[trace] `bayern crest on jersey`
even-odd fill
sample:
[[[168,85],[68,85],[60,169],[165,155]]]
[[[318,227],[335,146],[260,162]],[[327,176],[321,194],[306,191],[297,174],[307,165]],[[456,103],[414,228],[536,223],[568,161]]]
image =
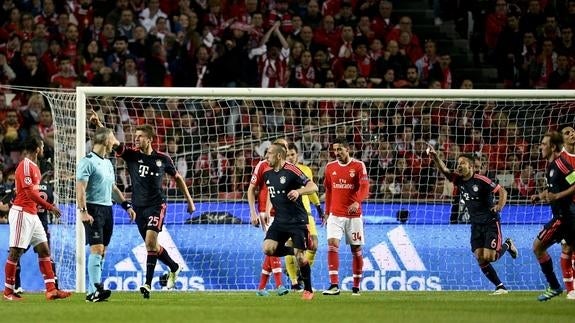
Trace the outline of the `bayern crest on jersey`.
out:
[[[476,192],[479,190],[478,186],[477,185],[473,185],[472,188],[473,191]]]
[[[31,185],[32,183],[32,178],[28,176],[27,175],[24,179],[24,183],[27,185]]]
[[[286,182],[286,177],[285,176],[281,176],[280,178],[280,182],[281,184],[285,184]]]
[[[157,161],[156,159],[156,165],[159,167],[163,166],[162,165],[162,161],[158,159]]]

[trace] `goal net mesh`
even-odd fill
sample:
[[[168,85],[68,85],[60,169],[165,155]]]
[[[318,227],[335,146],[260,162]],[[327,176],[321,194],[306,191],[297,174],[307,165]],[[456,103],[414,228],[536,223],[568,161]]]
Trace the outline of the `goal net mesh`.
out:
[[[197,206],[197,212],[188,215],[182,194],[170,178],[165,178],[164,187],[169,207],[160,241],[176,261],[184,265],[177,287],[184,290],[247,290],[256,288],[261,272],[263,232],[250,225],[246,194],[254,166],[264,158],[267,147],[277,138],[284,138],[297,145],[301,162],[311,168],[323,202],[323,174],[326,163],[331,160],[330,144],[336,136],[345,136],[351,144],[351,156],[366,163],[370,181],[370,195],[363,208],[366,231],[362,288],[375,290],[492,289],[491,285],[478,268],[469,247],[468,215],[450,183],[437,172],[426,153],[427,144],[433,145],[449,168],[454,169],[457,156],[465,151],[478,157],[477,171],[496,181],[509,191],[509,203],[502,213],[503,235],[514,237],[525,256],[522,261],[505,257],[494,265],[507,286],[517,289],[535,289],[544,286],[538,264],[528,256],[531,241],[550,216],[547,206],[531,206],[529,196],[543,189],[545,161],[539,155],[539,143],[544,133],[574,123],[573,101],[523,100],[388,98],[378,100],[355,97],[333,99],[300,97],[272,98],[177,96],[156,97],[114,96],[88,96],[85,109],[97,112],[106,127],[113,129],[120,142],[133,143],[136,125],[151,124],[157,133],[153,148],[171,156],[180,174],[185,178]],[[55,187],[64,212],[60,225],[53,225],[52,245],[62,287],[72,289],[75,285],[75,230],[76,98],[75,93],[43,92],[53,111],[56,128]],[[107,287],[120,290],[136,290],[145,277],[145,247],[135,227],[121,208],[115,207],[115,232],[107,252],[103,278]],[[318,225],[320,245],[312,272],[314,288],[329,287],[325,228]],[[343,289],[351,289],[351,256],[342,242],[340,276]],[[111,156],[116,169],[117,185],[130,197],[132,184],[122,161]],[[157,277],[167,268],[158,262],[153,289],[161,289]],[[82,125],[87,128],[86,151],[90,150],[91,125]]]

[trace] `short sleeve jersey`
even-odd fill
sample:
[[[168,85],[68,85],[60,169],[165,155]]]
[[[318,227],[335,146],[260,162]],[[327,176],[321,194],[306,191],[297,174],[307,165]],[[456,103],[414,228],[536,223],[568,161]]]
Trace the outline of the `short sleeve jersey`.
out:
[[[494,222],[499,220],[501,216],[497,213],[492,211],[491,210],[495,204],[495,199],[494,194],[498,192],[501,188],[501,186],[490,179],[489,178],[479,174],[475,174],[468,180],[464,180],[460,175],[452,174],[451,181],[457,186],[461,198],[464,202],[470,216],[470,222],[476,224],[485,224]]]
[[[144,154],[138,149],[120,145],[116,153],[126,161],[127,167],[131,178],[133,191],[132,198],[133,205],[140,207],[159,205],[166,202],[162,184],[165,173],[173,177],[178,174],[177,170],[172,159],[167,155],[154,150],[150,155]]]
[[[92,204],[107,206],[112,206],[112,190],[115,180],[114,168],[110,160],[99,155],[93,152],[91,152],[81,159],[77,166],[76,180],[87,182],[86,193],[86,202]]]
[[[308,224],[308,215],[302,201],[301,194],[296,201],[290,201],[287,195],[290,191],[298,189],[307,184],[309,180],[298,167],[293,164],[286,162],[280,170],[276,171],[271,168],[267,169],[263,175],[263,180],[267,187],[272,205],[276,211],[275,216],[274,223],[281,224],[304,225]]]
[[[37,203],[30,198],[24,190],[34,190],[38,191],[38,186],[41,180],[41,173],[38,165],[33,162],[28,158],[24,158],[18,165],[15,172],[15,187],[16,193],[13,201],[13,205],[19,206],[26,212],[32,214],[37,214]]]

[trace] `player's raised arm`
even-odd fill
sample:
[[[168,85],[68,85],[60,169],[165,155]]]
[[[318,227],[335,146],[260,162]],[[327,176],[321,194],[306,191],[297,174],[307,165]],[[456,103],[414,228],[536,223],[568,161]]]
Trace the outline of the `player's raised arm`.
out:
[[[447,167],[443,161],[439,159],[439,158],[436,151],[435,150],[432,145],[428,144],[428,147],[426,151],[428,155],[430,155],[439,171],[444,174],[445,177],[449,178],[451,173],[451,170],[447,168]]]

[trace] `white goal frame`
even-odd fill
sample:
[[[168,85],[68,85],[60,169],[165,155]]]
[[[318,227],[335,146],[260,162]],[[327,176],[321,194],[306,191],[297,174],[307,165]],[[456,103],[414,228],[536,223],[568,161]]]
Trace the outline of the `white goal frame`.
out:
[[[353,99],[366,100],[396,100],[417,101],[433,99],[438,100],[512,100],[516,101],[529,100],[575,100],[575,91],[569,90],[471,90],[449,89],[445,90],[429,89],[299,89],[292,88],[280,89],[248,88],[181,88],[149,87],[76,87],[76,163],[86,154],[86,132],[87,112],[86,101],[88,97],[97,96],[124,97],[128,96],[147,97],[164,97],[169,96],[208,99],[236,98],[241,99],[282,99],[299,98],[329,100]],[[84,230],[78,211],[75,223],[76,229],[76,292],[84,292],[86,287],[86,253]]]

